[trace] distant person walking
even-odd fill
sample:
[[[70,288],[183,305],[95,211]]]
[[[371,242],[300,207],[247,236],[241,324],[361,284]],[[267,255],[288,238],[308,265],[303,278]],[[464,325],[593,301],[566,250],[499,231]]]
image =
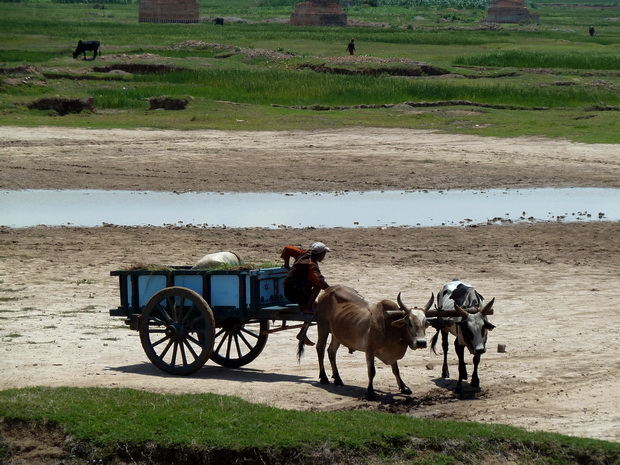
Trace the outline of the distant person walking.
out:
[[[353,55],[355,51],[355,49],[354,38],[352,38],[348,45],[346,50],[347,50],[350,55]]]
[[[589,28],[589,32],[590,36],[594,36],[595,34],[595,30],[594,26],[590,26]]]

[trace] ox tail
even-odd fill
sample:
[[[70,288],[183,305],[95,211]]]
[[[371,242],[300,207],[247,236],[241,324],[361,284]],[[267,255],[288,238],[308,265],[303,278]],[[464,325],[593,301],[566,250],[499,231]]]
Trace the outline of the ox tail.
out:
[[[304,353],[305,347],[305,340],[307,336],[307,331],[310,325],[309,323],[306,323],[300,332],[297,337],[299,341],[298,343],[297,352],[297,358],[299,364]]]
[[[432,337],[431,342],[431,349],[433,353],[437,354],[436,349],[436,344],[438,340],[439,335],[441,331],[441,329],[437,329],[437,330],[436,334]]]

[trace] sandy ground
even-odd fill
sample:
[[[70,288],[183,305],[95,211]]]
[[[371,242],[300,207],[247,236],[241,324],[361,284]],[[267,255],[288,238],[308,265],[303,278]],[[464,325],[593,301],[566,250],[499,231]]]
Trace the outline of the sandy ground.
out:
[[[535,138],[505,139],[439,134],[428,131],[363,128],[334,131],[243,132],[217,131],[144,131],[35,128],[0,127],[0,189],[48,188],[53,189],[142,189],[172,191],[326,191],[394,189],[425,189],[553,186],[558,187],[620,187],[620,146],[600,144],[579,144]]]
[[[127,387],[163,392],[210,392],[233,395],[283,408],[316,410],[375,409],[418,416],[508,424],[538,430],[620,441],[620,373],[619,310],[614,306],[620,274],[620,223],[594,221],[587,223],[557,223],[438,228],[305,229],[301,230],[101,227],[97,228],[0,228],[0,389],[37,385]],[[152,366],[141,349],[138,335],[107,313],[119,304],[117,279],[108,273],[134,263],[191,264],[208,251],[235,250],[248,262],[277,261],[283,244],[305,245],[321,239],[334,249],[321,267],[329,282],[351,285],[371,300],[394,298],[400,290],[406,303],[420,306],[447,281],[457,277],[472,283],[488,298],[496,296],[495,325],[480,367],[482,392],[454,395],[455,379],[441,379],[441,356],[426,350],[406,353],[400,369],[413,394],[399,395],[390,368],[379,364],[375,385],[379,398],[371,403],[363,398],[367,382],[364,354],[339,352],[339,366],[346,387],[320,386],[315,352],[309,348],[300,364],[296,361],[294,331],[275,332],[256,361],[240,369],[227,369],[210,362],[192,377],[172,377]],[[620,187],[620,147],[533,139],[506,140],[436,134],[421,131],[372,129],[317,132],[248,132],[100,131],[47,128],[4,128],[0,128],[0,189],[41,188],[78,188],[236,191],[273,191],[466,187],[581,186]],[[456,356],[450,353],[451,373],[457,375]],[[497,352],[498,343],[506,345],[506,353]]]

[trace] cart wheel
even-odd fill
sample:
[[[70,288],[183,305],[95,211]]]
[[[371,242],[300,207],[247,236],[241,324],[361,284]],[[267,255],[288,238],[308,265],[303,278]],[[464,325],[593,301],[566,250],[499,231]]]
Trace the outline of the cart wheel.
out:
[[[147,356],[153,364],[165,372],[177,375],[189,375],[200,369],[210,357],[213,349],[215,323],[212,311],[204,299],[197,293],[189,289],[181,287],[170,287],[157,292],[148,302],[144,308],[140,320],[139,329],[142,346]]]
[[[234,368],[243,366],[251,362],[261,353],[264,348],[268,338],[269,320],[256,320],[241,322],[233,319],[223,321],[215,336],[214,350],[210,357],[212,361],[222,366]]]

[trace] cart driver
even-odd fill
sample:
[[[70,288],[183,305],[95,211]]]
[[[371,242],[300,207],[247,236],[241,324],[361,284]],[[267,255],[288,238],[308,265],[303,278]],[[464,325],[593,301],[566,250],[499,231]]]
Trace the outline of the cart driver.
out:
[[[321,290],[325,290],[329,287],[321,273],[318,264],[323,261],[326,255],[330,250],[323,242],[314,242],[308,251],[289,245],[284,247],[281,257],[284,261],[284,267],[290,270],[284,281],[284,295],[291,302],[300,305],[302,309],[302,313],[313,314],[316,310],[316,299]],[[315,344],[306,337],[307,326],[304,326],[297,336],[298,339],[304,338],[304,344],[309,345]],[[290,267],[290,259],[294,258],[294,263]]]

